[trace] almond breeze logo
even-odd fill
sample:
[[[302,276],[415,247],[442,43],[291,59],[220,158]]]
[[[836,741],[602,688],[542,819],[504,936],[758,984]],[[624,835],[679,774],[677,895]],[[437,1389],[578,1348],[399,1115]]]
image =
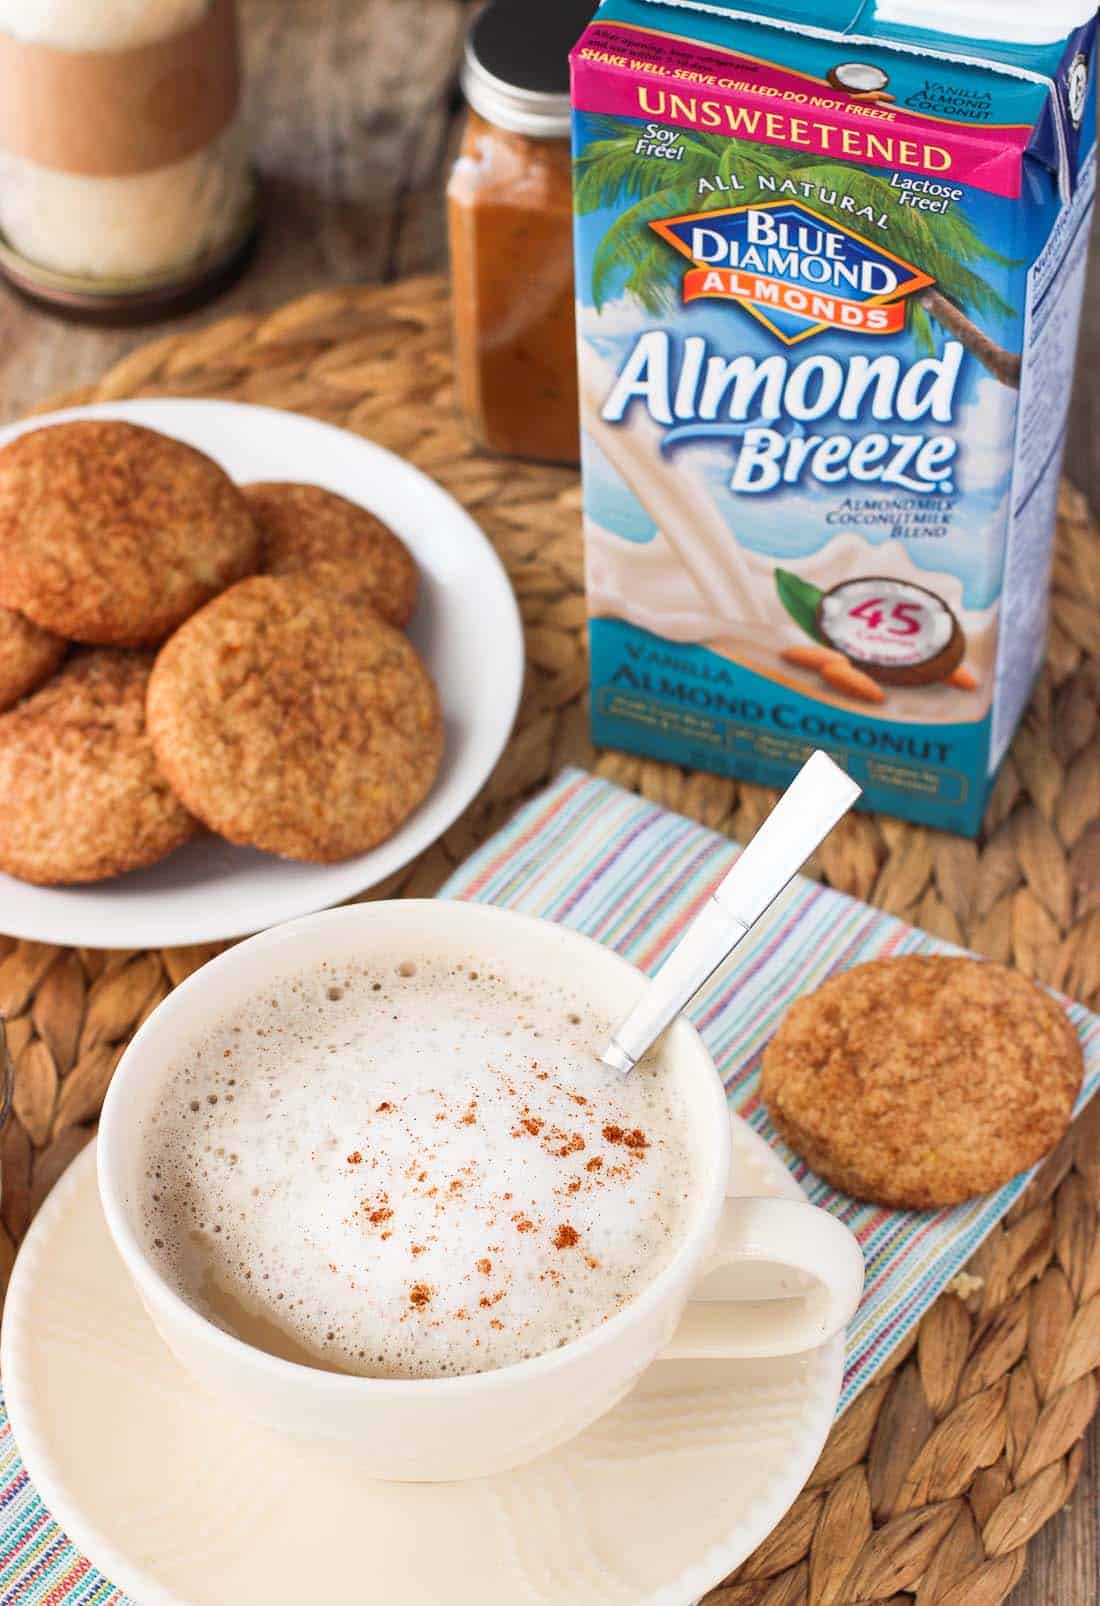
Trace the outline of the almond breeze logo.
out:
[[[682,278],[683,303],[703,299],[732,300],[766,326],[782,343],[794,344],[830,328],[863,335],[898,335],[905,328],[905,297],[934,283],[932,278],[899,257],[797,201],[785,200],[682,215],[650,223],[650,227],[693,264]]]
[[[729,489],[738,494],[767,494],[801,484],[875,486],[923,496],[953,494],[959,446],[955,425],[956,395],[966,350],[959,340],[947,339],[939,353],[917,355],[856,340],[848,351],[726,350],[712,333],[674,319],[673,326],[640,329],[599,409],[606,424],[622,425],[641,407],[660,428],[662,454],[691,442],[726,445],[732,456]],[[709,299],[733,301],[765,325],[787,349],[827,329],[864,336],[898,334],[905,329],[906,298],[934,282],[926,273],[798,202],[785,200],[673,217],[649,224],[692,264],[683,277],[683,303]]]

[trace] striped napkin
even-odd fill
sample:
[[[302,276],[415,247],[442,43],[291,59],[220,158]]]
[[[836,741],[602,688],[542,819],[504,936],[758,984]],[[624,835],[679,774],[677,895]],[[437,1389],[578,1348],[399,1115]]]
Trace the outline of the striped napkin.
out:
[[[856,1233],[864,1252],[867,1276],[863,1301],[849,1332],[841,1410],[864,1388],[886,1356],[908,1333],[1024,1188],[1029,1175],[1021,1175],[996,1193],[944,1212],[893,1212],[854,1201],[816,1178],[773,1132],[758,1094],[760,1054],[792,999],[846,966],[893,953],[958,951],[845,895],[799,879],[769,913],[720,979],[701,994],[690,1012],[723,1076],[732,1107],[780,1153],[813,1201],[838,1215]],[[607,943],[648,973],[656,970],[694,913],[729,868],[739,850],[725,838],[583,772],[567,770],[452,876],[440,895],[495,904],[560,922]],[[46,1512],[19,1459],[0,1397],[0,1606],[133,1606],[73,1548]],[[1100,1019],[1069,1000],[1065,1004],[1085,1046],[1086,1074],[1079,1109],[1100,1085]]]
[[[774,1132],[759,1096],[759,1065],[763,1049],[794,999],[850,965],[893,954],[961,951],[845,895],[799,877],[757,926],[717,982],[702,991],[689,1012],[722,1074],[731,1105],[784,1159],[812,1201],[836,1214],[856,1235],[864,1252],[866,1279],[863,1301],[849,1329],[841,1411],[854,1399],[1024,1189],[1032,1173],[1023,1173],[997,1192],[945,1211],[897,1212],[855,1201],[819,1180]],[[655,971],[703,901],[727,872],[740,850],[730,840],[582,771],[567,770],[452,876],[440,895],[496,904],[563,923],[616,949],[645,972]],[[1078,1110],[1100,1086],[1100,1018],[1066,999],[1066,1008],[1082,1039],[1087,1070]]]
[[[6,1408],[0,1393],[0,1606],[137,1606],[107,1581],[69,1540],[47,1512],[24,1467],[12,1435]]]

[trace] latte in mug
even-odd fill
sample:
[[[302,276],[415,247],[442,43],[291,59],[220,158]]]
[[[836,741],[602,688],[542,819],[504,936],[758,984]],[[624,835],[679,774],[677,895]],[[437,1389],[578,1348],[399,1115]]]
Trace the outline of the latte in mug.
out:
[[[555,1349],[613,1316],[659,1273],[678,1248],[693,1200],[687,1125],[659,1068],[642,1066],[628,1078],[615,1078],[595,1057],[611,1026],[563,989],[470,962],[399,962],[380,970],[317,966],[220,1021],[182,1055],[146,1123],[142,1216],[151,1257],[166,1280],[201,1314],[257,1348],[323,1369],[387,1378],[430,1378],[490,1371]]]

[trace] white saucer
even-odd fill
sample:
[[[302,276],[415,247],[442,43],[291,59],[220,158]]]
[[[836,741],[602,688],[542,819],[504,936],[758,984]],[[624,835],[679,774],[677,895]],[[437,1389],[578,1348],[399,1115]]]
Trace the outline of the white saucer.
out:
[[[292,863],[202,834],[159,864],[90,886],[38,887],[0,875],[0,926],[9,935],[71,945],[132,948],[190,944],[240,936],[351,898],[402,867],[445,832],[490,775],[512,728],[522,686],[524,655],[520,615],[505,570],[481,530],[452,497],[410,464],[367,440],[299,414],[223,401],[154,399],[73,408],[0,429],[0,447],[27,430],[78,417],[120,418],[152,427],[205,450],[239,481],[288,479],[315,482],[363,504],[389,524],[410,548],[422,572],[421,599],[409,632],[440,687],[447,741],[442,768],[430,795],[393,837],[370,853],[329,866]]]
[[[7,1298],[0,1351],[5,1392],[17,1444],[45,1503],[76,1545],[142,1606],[300,1606],[304,1603],[370,1601],[396,1606],[684,1606],[698,1599],[753,1551],[793,1501],[823,1446],[840,1396],[842,1339],[806,1356],[766,1362],[657,1362],[625,1402],[564,1448],[508,1475],[460,1484],[416,1485],[365,1481],[334,1462],[234,1418],[199,1394],[150,1326],[106,1232],[96,1189],[94,1147],[89,1145],[43,1207],[17,1258]],[[732,1120],[742,1192],[803,1196],[782,1163],[738,1118]]]

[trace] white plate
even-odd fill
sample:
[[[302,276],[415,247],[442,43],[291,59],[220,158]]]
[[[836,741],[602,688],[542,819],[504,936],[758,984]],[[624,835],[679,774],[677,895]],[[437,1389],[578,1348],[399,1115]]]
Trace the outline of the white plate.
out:
[[[235,1418],[197,1392],[153,1331],[112,1245],[100,1210],[91,1145],[48,1199],[17,1257],[5,1306],[0,1361],[16,1443],[47,1506],[72,1539],[112,1581],[145,1606],[293,1606],[322,1601],[414,1606],[686,1606],[715,1585],[759,1544],[791,1504],[819,1455],[839,1399],[843,1349],[840,1338],[808,1356],[765,1362],[657,1362],[626,1400],[570,1444],[513,1473],[462,1484],[416,1485],[365,1481],[334,1461]],[[732,1118],[741,1192],[801,1197],[798,1185],[761,1140]]]
[[[238,481],[285,479],[315,482],[363,504],[392,527],[413,552],[422,575],[421,598],[409,632],[439,686],[445,721],[445,751],[441,771],[429,796],[392,838],[371,852],[330,866],[292,863],[203,834],[149,869],[86,886],[36,887],[0,874],[0,930],[14,936],[71,945],[136,948],[186,944],[237,937],[351,898],[398,870],[437,839],[466,807],[492,770],[511,731],[522,687],[524,656],[520,615],[505,570],[481,530],[453,498],[418,470],[381,447],[335,427],[285,411],[221,401],[155,399],[93,405],[52,413],[0,430],[0,446],[30,429],[73,418],[119,418],[155,428],[209,453]]]

